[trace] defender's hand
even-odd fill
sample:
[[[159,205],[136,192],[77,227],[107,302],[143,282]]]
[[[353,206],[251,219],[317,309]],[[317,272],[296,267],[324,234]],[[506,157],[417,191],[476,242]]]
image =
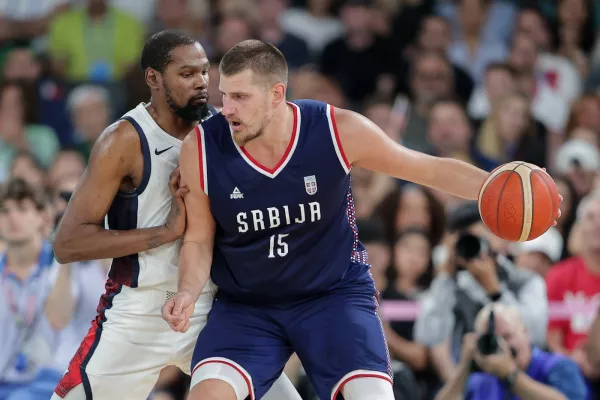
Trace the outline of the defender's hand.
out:
[[[166,221],[165,226],[169,232],[168,237],[170,242],[175,240],[182,236],[185,230],[186,223],[185,206],[183,198],[190,190],[186,187],[179,186],[181,185],[179,166],[170,174],[169,188],[172,196],[171,209]]]
[[[164,320],[168,322],[169,326],[176,332],[186,332],[190,326],[190,322],[189,320],[194,311],[195,305],[195,300],[191,294],[186,291],[178,292],[178,293],[166,302],[162,309],[162,316]]]

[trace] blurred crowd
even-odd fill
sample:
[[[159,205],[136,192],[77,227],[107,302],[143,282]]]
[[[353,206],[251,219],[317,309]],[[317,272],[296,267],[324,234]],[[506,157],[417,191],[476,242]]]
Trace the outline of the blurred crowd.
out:
[[[354,167],[352,186],[361,239],[367,248],[373,275],[382,300],[382,315],[393,365],[396,398],[417,400],[439,398],[502,399],[471,379],[476,373],[507,380],[501,370],[483,362],[474,370],[471,361],[477,358],[472,333],[487,331],[495,314],[495,332],[509,345],[513,362],[539,383],[561,390],[568,399],[600,398],[600,323],[597,319],[600,292],[600,0],[23,0],[0,2],[0,284],[0,350],[0,400],[48,399],[95,316],[110,259],[56,267],[49,249],[54,230],[84,169],[92,146],[105,127],[138,103],[150,101],[138,60],[146,37],[163,29],[179,29],[199,39],[210,58],[210,103],[220,107],[218,62],[221,56],[242,39],[260,38],[279,47],[290,66],[289,99],[311,98],[363,113],[403,146],[434,155],[460,159],[489,171],[503,163],[517,159],[544,167],[553,177],[563,199],[559,223],[536,241],[511,244],[492,235],[480,221],[477,205],[435,191]],[[175,367],[164,369],[152,399],[184,400],[189,379]],[[305,400],[316,399],[299,360],[293,356],[285,370]],[[488,244],[489,250],[470,260],[457,255],[458,241],[469,234]],[[540,354],[559,358],[558,366],[532,373]]]

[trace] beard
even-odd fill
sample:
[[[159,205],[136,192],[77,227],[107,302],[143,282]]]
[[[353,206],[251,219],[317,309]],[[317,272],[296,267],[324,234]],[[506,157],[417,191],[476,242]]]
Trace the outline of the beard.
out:
[[[249,142],[263,135],[266,125],[264,120],[258,130],[253,131],[243,132],[237,132],[233,131],[233,136],[234,140],[239,147],[243,147]]]
[[[237,132],[233,131],[233,138],[236,144],[240,147],[242,147],[249,142],[263,135],[267,127],[271,120],[272,115],[268,115],[267,111],[261,111],[258,113],[264,115],[264,116],[258,128],[254,130],[247,129],[247,132]],[[240,121],[239,121],[242,126],[249,126]],[[266,105],[264,109],[266,110]]]
[[[183,106],[178,105],[171,94],[171,92],[167,86],[164,86],[165,94],[166,99],[167,103],[173,112],[179,117],[186,121],[193,122],[197,121],[201,121],[207,118],[210,114],[210,110],[207,103],[193,104],[193,98],[188,99],[187,103]]]

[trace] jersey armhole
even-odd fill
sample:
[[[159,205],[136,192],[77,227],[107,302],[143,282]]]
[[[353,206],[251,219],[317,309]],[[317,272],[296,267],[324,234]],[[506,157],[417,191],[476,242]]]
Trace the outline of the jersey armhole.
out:
[[[196,128],[198,148],[200,185],[205,194],[209,195],[208,194],[207,169],[206,154],[204,136],[204,131],[200,123]]]
[[[346,157],[343,149],[338,130],[335,118],[334,109],[333,105],[327,104],[326,108],[326,112],[329,126],[330,133],[332,138],[333,145],[339,161],[346,174],[348,174],[351,170],[351,166]]]

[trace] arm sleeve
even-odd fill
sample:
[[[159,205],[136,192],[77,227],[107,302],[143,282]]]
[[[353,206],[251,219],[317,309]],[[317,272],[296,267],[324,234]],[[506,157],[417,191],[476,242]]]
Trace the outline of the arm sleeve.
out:
[[[577,365],[572,361],[568,359],[560,360],[553,366],[548,375],[548,385],[560,392],[570,400],[586,400],[588,393],[588,388],[584,379]]]
[[[433,281],[427,294],[422,300],[421,309],[414,326],[414,341],[429,347],[438,345],[451,336],[455,321],[453,310],[456,302],[456,283],[450,276],[444,273],[440,273]]]

